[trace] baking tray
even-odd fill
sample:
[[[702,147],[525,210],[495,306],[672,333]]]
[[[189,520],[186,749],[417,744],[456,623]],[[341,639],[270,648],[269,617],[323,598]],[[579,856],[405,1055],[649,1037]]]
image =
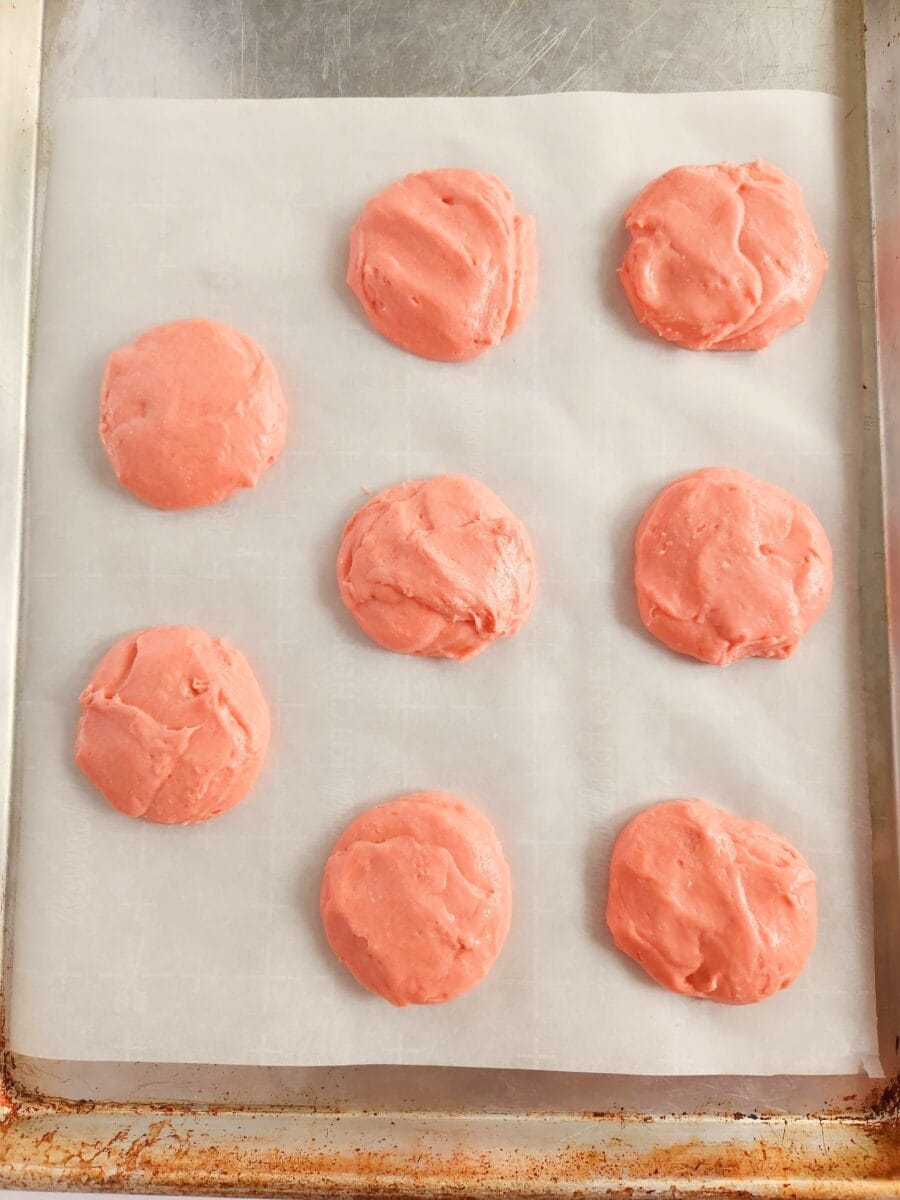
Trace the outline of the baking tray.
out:
[[[900,390],[900,96],[900,7],[895,0],[788,4],[595,3],[590,0],[456,0],[303,3],[135,0],[126,5],[47,0],[39,148],[36,123],[42,18],[39,2],[0,3],[0,210],[4,215],[4,270],[0,278],[0,401],[6,435],[0,444],[0,723],[4,788],[0,862],[7,863],[7,830],[15,843],[16,780],[12,765],[19,545],[23,509],[22,444],[34,238],[56,106],[70,95],[242,96],[505,93],[581,88],[667,91],[790,86],[831,90],[844,96],[864,341],[864,372],[859,396],[866,438],[860,561],[876,920],[876,980],[881,1062],[893,1082],[876,1086],[866,1077],[649,1078],[403,1068],[301,1069],[53,1063],[4,1057],[0,1181],[10,1186],[260,1194],[490,1194],[900,1196],[900,898],[893,671],[900,591],[884,584],[897,578],[900,429],[886,399]],[[876,326],[872,230],[880,307]]]

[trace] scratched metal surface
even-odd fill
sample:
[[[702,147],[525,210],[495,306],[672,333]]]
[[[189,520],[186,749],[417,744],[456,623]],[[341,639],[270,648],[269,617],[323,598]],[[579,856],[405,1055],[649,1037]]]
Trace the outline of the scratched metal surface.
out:
[[[365,95],[515,94],[574,89],[656,91],[788,87],[838,91],[848,76],[846,56],[859,53],[859,5],[845,0],[409,0],[93,0],[47,0],[45,96],[49,114],[63,95],[270,97]]]
[[[803,1120],[803,1113],[864,1112],[865,1079],[683,1079],[678,1081],[520,1072],[417,1071],[402,1068],[302,1071],[105,1065],[12,1060],[12,1076],[20,1098],[17,1122],[0,1141],[0,1179],[46,1186],[264,1192],[435,1193],[456,1187],[477,1195],[508,1191],[550,1194],[566,1179],[593,1195],[619,1193],[617,1182],[629,1178],[637,1195],[732,1193],[730,1184],[758,1195],[850,1196],[850,1181],[868,1179],[866,1195],[892,1195],[900,1161],[892,1142],[838,1118]],[[268,97],[361,95],[510,94],[586,88],[658,91],[800,86],[845,96],[863,317],[871,333],[872,287],[860,6],[857,0],[398,0],[46,0],[39,200],[58,106],[69,96]],[[866,476],[866,635],[874,795],[890,786],[888,675],[884,644],[880,474],[875,466]],[[887,930],[879,980],[886,1065],[894,1071],[897,931]],[[885,851],[875,868],[880,901],[897,914],[896,815],[887,803],[879,809]],[[213,1101],[275,1107],[267,1113],[205,1115],[159,1106],[168,1101]],[[864,410],[868,464],[879,462],[879,429],[873,385]],[[119,1101],[123,1107],[58,1109],[40,1098],[46,1095]],[[597,1123],[598,1110],[650,1114],[693,1113],[675,1122],[650,1122],[624,1117]],[[698,1115],[768,1114],[765,1120],[713,1121]],[[865,380],[874,381],[874,336],[866,349]],[[898,0],[870,0],[869,9],[898,11]]]

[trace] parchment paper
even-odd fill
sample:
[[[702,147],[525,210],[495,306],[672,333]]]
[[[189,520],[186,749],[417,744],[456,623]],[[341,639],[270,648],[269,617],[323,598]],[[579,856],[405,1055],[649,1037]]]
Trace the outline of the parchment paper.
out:
[[[12,1049],[51,1058],[278,1064],[412,1063],[647,1073],[847,1072],[876,1053],[871,956],[870,869],[856,608],[858,333],[842,170],[840,101],[814,94],[773,93],[676,96],[565,95],[511,99],[75,103],[58,126],[47,211],[30,407],[29,518],[20,736],[21,826],[12,984]],[[793,989],[755,1007],[729,1008],[668,995],[613,949],[602,920],[608,852],[623,823],[645,803],[697,795],[783,830],[819,873],[820,937],[808,968]],[[472,798],[498,824],[516,885],[512,934],[490,978],[449,1005],[399,1011],[361,990],[331,956],[321,936],[316,899],[324,858],[344,823],[368,804],[414,788],[448,788]],[[623,209],[647,180],[674,164],[762,157],[799,177],[832,265],[809,322],[760,354],[690,354],[657,341],[634,323],[617,282]],[[632,530],[646,502],[675,474],[718,463],[738,466],[792,490],[816,510],[834,542],[836,590],[828,612],[791,660],[714,669],[670,654],[643,632],[636,617],[630,573]],[[196,623],[242,647],[256,668],[276,716],[274,746],[255,793],[232,814],[195,829],[165,828],[122,818],[92,792],[70,761],[80,690],[99,654],[126,630],[161,622]],[[494,488],[530,526],[542,571],[538,606],[521,634],[464,665],[391,655],[367,642],[340,607],[332,574],[341,525],[370,489],[443,471],[472,473]],[[347,230],[368,195],[404,172],[443,164],[496,171],[538,222],[542,265],[538,305],[524,326],[498,349],[467,365],[432,364],[378,339],[343,285]],[[142,506],[116,487],[96,437],[97,395],[106,353],[156,321],[207,314],[244,328],[271,350],[291,398],[289,448],[257,490],[211,510],[167,515]]]

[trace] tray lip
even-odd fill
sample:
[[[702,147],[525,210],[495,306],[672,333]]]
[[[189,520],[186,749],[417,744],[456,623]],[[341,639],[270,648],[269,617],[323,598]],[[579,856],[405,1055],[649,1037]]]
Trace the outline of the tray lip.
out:
[[[646,1194],[689,1194],[706,1185],[730,1189],[729,1181],[753,1179],[753,1195],[784,1195],[784,1175],[765,1171],[766,1133],[788,1128],[802,1141],[821,1136],[820,1174],[792,1178],[793,1196],[897,1196],[900,1165],[900,1077],[862,1101],[854,1111],[841,1114],[647,1117],[631,1112],[484,1114],[465,1112],[331,1112],[232,1105],[71,1102],[30,1094],[15,1082],[15,1056],[4,1051],[0,1073],[0,1181],[4,1186],[214,1192],[239,1189],[243,1194],[390,1194],[427,1195],[464,1188],[467,1195],[550,1194],[576,1178],[589,1194],[614,1194],[626,1181]],[[452,1156],[443,1168],[420,1149],[374,1152],[363,1149],[317,1157],[289,1154],[271,1142],[248,1158],[247,1121],[287,1117],[294,1123],[295,1133],[324,1144],[338,1130],[359,1121],[371,1140],[395,1141],[399,1127],[414,1134],[426,1116],[432,1123],[449,1122],[460,1132],[506,1122],[507,1140],[502,1152]],[[34,239],[37,98],[24,91],[19,113],[9,104],[4,122],[31,123],[30,188],[25,188],[27,252],[20,307],[24,337],[17,393],[12,398],[16,431],[12,477],[21,496],[24,491],[23,431],[31,305],[31,249]],[[663,1131],[678,1130],[677,1144],[696,1147],[691,1161],[671,1162],[655,1179],[647,1156],[644,1170],[615,1151],[623,1126],[649,1126]],[[0,799],[0,849],[5,869],[8,831],[13,708],[13,688],[8,705],[0,699],[0,722],[5,723],[0,758],[4,794]],[[39,64],[45,0],[32,0],[32,5],[0,6],[0,45],[5,31],[19,37],[29,21]],[[533,1158],[523,1134],[535,1124],[583,1147],[574,1158],[569,1151]],[[713,1155],[711,1132],[723,1129],[738,1139],[738,1152],[759,1169],[748,1175]],[[24,508],[18,504],[0,508],[0,535],[10,531],[12,552],[18,564]],[[10,645],[0,647],[0,668],[13,677],[18,644],[16,607],[11,610]],[[828,1141],[843,1137],[860,1147],[863,1157],[829,1152]],[[672,1144],[658,1147],[658,1173]],[[191,1145],[217,1135],[218,1146]],[[896,760],[892,757],[891,772],[896,799]],[[224,1175],[222,1148],[231,1155]],[[876,0],[864,6],[870,20]]]
[[[203,1194],[397,1196],[546,1196],[567,1194],[664,1196],[699,1195],[826,1197],[897,1197],[900,1172],[900,1130],[896,1120],[785,1118],[769,1129],[766,1121],[715,1122],[727,1126],[728,1142],[704,1120],[673,1118],[642,1125],[651,1134],[641,1151],[623,1149],[623,1119],[615,1114],[575,1114],[564,1117],[431,1117],[427,1136],[418,1115],[284,1113],[206,1108],[193,1110],[99,1106],[57,1108],[21,1103],[0,1137],[0,1184],[7,1187]],[[481,1146],[468,1152],[452,1148],[462,1136]],[[528,1146],[533,1133],[538,1144],[555,1147],[545,1153]],[[393,1148],[397,1138],[409,1139],[408,1150]],[[486,1146],[485,1126],[494,1137]]]

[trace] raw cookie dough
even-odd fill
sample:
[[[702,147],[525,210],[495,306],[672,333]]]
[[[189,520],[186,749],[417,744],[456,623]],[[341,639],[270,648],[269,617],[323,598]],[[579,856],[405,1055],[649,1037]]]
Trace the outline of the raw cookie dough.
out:
[[[256,779],[269,743],[270,723],[268,707],[245,656],[223,641],[193,627],[152,627],[123,637],[101,658],[80,698],[82,713],[76,739],[75,762],[113,807],[127,815],[165,824],[195,824],[224,812],[243,799]]]
[[[537,284],[537,257],[534,219],[518,215],[510,192],[498,178],[469,169],[442,169],[407,175],[369,200],[351,231],[347,283],[362,304],[371,323],[386,339],[422,357],[446,362],[472,359],[501,341],[523,321],[532,306]]]
[[[637,319],[663,338],[691,349],[762,349],[787,328],[802,323],[816,296],[827,267],[827,255],[820,247],[798,183],[777,168],[758,160],[751,163],[677,167],[647,185],[625,215],[625,225],[632,237],[619,274]]]
[[[103,380],[100,405],[100,435],[119,483],[145,502],[162,509],[181,509],[215,504],[243,488],[252,488],[281,452],[286,435],[287,407],[275,370],[266,353],[249,337],[226,325],[206,319],[177,320],[145,331],[135,342],[110,354]]]
[[[380,645],[391,650],[434,657],[466,659],[479,653],[495,640],[513,635],[526,619],[535,597],[536,571],[530,536],[524,525],[489,488],[469,477],[448,475],[417,482],[406,482],[386,490],[369,500],[346,524],[337,561],[337,578],[342,600],[363,630]]]
[[[757,1002],[790,985],[802,971],[816,940],[816,889],[814,872],[790,843],[762,823],[737,818],[701,800],[678,800],[646,808],[627,825],[617,840],[612,855],[606,918],[617,947],[638,962],[657,983],[681,994],[732,1004]]]
[[[332,949],[361,985],[399,1006],[445,1002],[470,989],[488,973],[501,950],[511,922],[511,885],[509,869],[493,826],[477,808],[448,793],[433,791],[411,794],[374,807],[352,822],[337,842],[326,865],[321,888],[320,905],[325,934]]]
[[[635,583],[640,616],[649,631],[671,649],[722,667],[744,657],[786,658],[826,608],[832,589],[832,553],[824,528],[807,506],[779,487],[732,468],[709,468],[677,479],[662,490],[644,514],[635,537]]]

